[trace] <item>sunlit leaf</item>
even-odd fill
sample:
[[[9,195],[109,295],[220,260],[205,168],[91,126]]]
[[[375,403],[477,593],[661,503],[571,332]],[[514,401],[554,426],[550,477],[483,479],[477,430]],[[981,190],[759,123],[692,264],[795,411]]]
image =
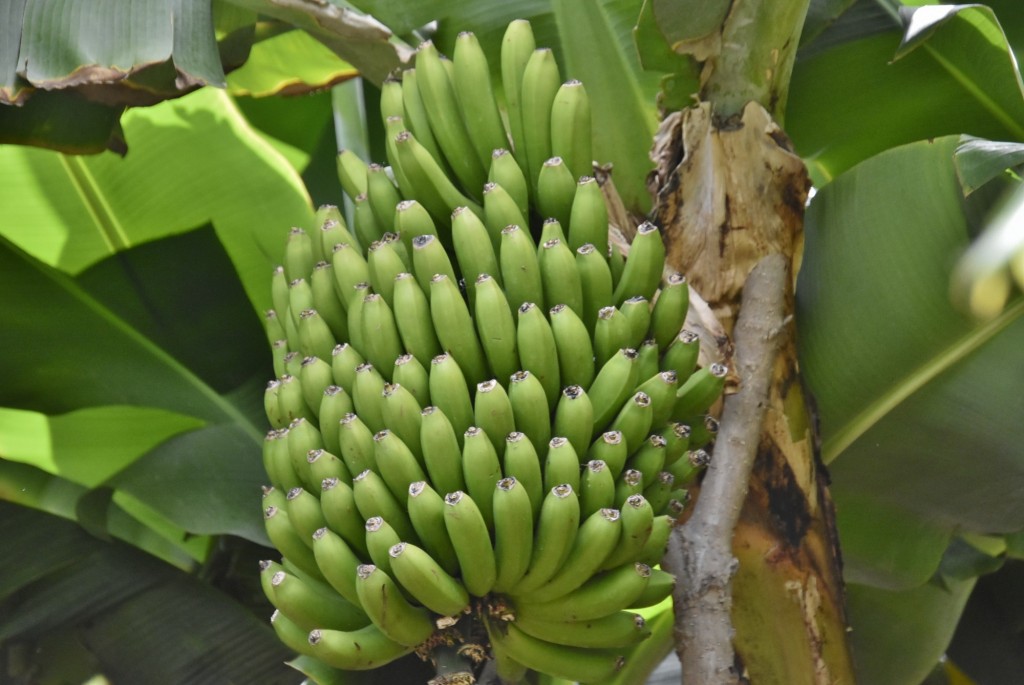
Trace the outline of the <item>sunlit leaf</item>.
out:
[[[340,58],[332,51],[303,31],[292,30],[255,44],[245,65],[229,74],[227,78],[228,92],[234,95],[249,95],[259,97],[278,94],[296,95],[324,88],[356,76],[356,69]]]

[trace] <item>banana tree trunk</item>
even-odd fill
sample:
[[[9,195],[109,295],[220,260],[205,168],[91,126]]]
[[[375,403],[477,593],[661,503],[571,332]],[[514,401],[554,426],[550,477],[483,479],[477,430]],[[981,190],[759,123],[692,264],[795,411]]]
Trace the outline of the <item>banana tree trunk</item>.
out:
[[[673,537],[664,563],[677,574],[676,641],[685,683],[830,684],[855,682],[848,646],[840,556],[826,471],[818,458],[815,431],[800,381],[795,342],[793,288],[801,254],[803,214],[810,183],[804,166],[772,115],[782,111],[793,55],[807,3],[735,0],[721,27],[720,51],[703,63],[702,103],[666,118],[656,139],[656,216],[665,233],[669,264],[683,274],[716,314],[727,336],[720,346],[732,371],[714,455],[692,513]]]

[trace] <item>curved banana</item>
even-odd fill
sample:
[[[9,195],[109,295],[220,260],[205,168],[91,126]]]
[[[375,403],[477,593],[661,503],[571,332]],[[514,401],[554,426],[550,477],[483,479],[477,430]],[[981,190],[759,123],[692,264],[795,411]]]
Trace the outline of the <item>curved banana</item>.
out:
[[[460,575],[464,586],[471,595],[482,597],[489,593],[498,575],[488,527],[478,506],[468,494],[458,491],[445,495],[444,521],[460,564]]]
[[[429,613],[425,608],[414,606],[407,601],[394,581],[385,571],[373,565],[362,565],[357,568],[357,588],[362,606],[373,623],[389,638],[402,645],[413,647],[427,640],[434,631],[434,625]]]
[[[295,470],[289,453],[286,430],[271,430],[266,434],[263,445],[262,453],[264,468],[275,487],[286,492],[295,487],[301,486],[302,482]]]
[[[621,432],[613,430],[607,431],[597,437],[586,452],[587,458],[591,461],[602,461],[615,478],[623,472],[628,456],[627,444]]]
[[[386,231],[388,226],[379,223],[365,192],[354,199],[353,221],[356,236],[361,246],[367,247],[376,241],[380,240]]]
[[[584,390],[589,387],[594,378],[595,370],[595,361],[592,342],[587,327],[576,311],[566,305],[558,304],[549,310],[550,324],[557,352],[560,377],[560,382],[563,387],[573,385],[579,386]]]
[[[374,293],[365,297],[360,315],[363,334],[372,344],[364,346],[366,359],[384,379],[389,380],[383,375],[392,373],[394,360],[404,352],[394,314],[388,303],[382,295]],[[356,390],[360,387],[357,373]]]
[[[696,333],[683,329],[676,337],[665,352],[660,365],[661,370],[671,370],[675,371],[679,379],[688,379],[692,374],[697,363],[700,350],[700,339]]]
[[[394,229],[398,234],[400,240],[405,248],[407,254],[412,255],[413,249],[412,241],[417,237],[423,235],[438,235],[437,229],[428,211],[416,200],[405,200],[397,204],[395,208]]]
[[[369,429],[374,432],[384,429],[382,400],[382,396],[385,380],[372,363],[367,362],[356,367],[352,396],[356,412]]]
[[[424,465],[424,461],[421,446],[421,426],[422,422],[421,407],[411,392],[399,384],[385,384],[382,394],[382,413],[384,420],[390,431],[399,437],[415,458],[420,467]]]
[[[529,217],[529,187],[521,167],[509,150],[502,148],[493,151],[488,172],[488,182],[497,184],[504,188],[514,200],[522,216]]]
[[[637,351],[627,348],[618,351],[602,366],[587,392],[593,405],[595,427],[605,426],[618,412],[625,401],[631,396],[636,385],[636,370]]]
[[[320,504],[324,518],[331,532],[341,537],[351,550],[362,559],[369,559],[366,545],[364,524],[366,520],[357,507],[353,487],[337,478],[328,478],[323,481],[320,496]],[[313,549],[315,554],[317,546],[317,533],[313,535]],[[328,547],[338,546],[332,541],[327,541],[320,546]],[[325,577],[330,578],[325,571]]]
[[[546,48],[540,48],[533,51],[528,60],[522,76],[521,92],[522,132],[523,142],[522,151],[517,147],[517,154],[523,154],[526,160],[525,174],[534,192],[538,190],[538,176],[543,163],[551,157],[551,114],[553,101],[561,83],[558,67],[552,51]]]
[[[367,166],[367,188],[366,192],[369,204],[379,226],[383,227],[385,231],[392,231],[395,223],[395,217],[396,205],[403,200],[383,165],[371,164]]]
[[[486,433],[499,457],[504,453],[506,436],[515,431],[515,425],[513,409],[505,388],[495,378],[478,384],[474,402],[475,424]],[[480,495],[471,491],[471,495],[479,499]]]
[[[351,307],[352,300],[357,297],[356,286],[361,283],[368,283],[370,276],[368,264],[360,252],[358,247],[350,243],[338,243],[332,248],[331,261],[338,291],[341,295],[347,312]]]
[[[425,467],[431,482],[439,491],[444,493],[465,489],[462,461],[459,457],[461,449],[455,429],[443,411],[434,406],[427,406],[421,412],[421,431],[420,438]]]
[[[701,368],[690,376],[677,391],[675,404],[673,408],[672,417],[678,420],[683,420],[706,412],[709,407],[721,396],[729,368],[721,364],[713,363],[705,367]]]
[[[374,457],[374,450],[373,433],[356,413],[347,413],[338,423],[338,439],[340,447],[340,455],[351,474],[355,475],[369,469],[379,474],[379,470]]]
[[[552,154],[560,157],[564,160],[573,178],[577,178],[593,175],[593,163],[591,113],[590,101],[585,88],[580,81],[573,79],[562,84],[556,92],[551,111],[551,142]]]
[[[607,207],[599,183],[589,172],[578,179],[568,225],[569,246],[576,251],[585,244],[593,244],[596,251],[604,260],[609,250],[609,223]]]
[[[326,361],[330,361],[333,348],[337,344],[328,325],[315,309],[308,309],[301,311],[298,325],[299,343],[299,349],[306,356],[316,356]]]
[[[446,171],[448,166],[438,145],[431,127],[426,107],[420,94],[416,68],[410,68],[402,72],[402,90],[404,110],[404,120],[409,128],[421,143]]]
[[[499,252],[499,263],[506,294],[510,307],[517,308],[525,302],[532,302],[540,306],[544,301],[543,285],[536,248],[528,231],[513,223],[501,229],[501,244]]]
[[[405,501],[409,485],[414,482],[426,479],[426,474],[416,457],[406,443],[391,430],[385,429],[374,435],[374,458],[380,470],[381,476],[398,503]],[[404,535],[402,539],[412,539]]]
[[[475,298],[475,322],[477,333],[489,365],[497,378],[506,379],[522,368],[519,357],[516,326],[512,311],[503,291],[495,278],[485,272],[477,278],[474,285]]]
[[[616,417],[612,422],[610,429],[621,432],[627,446],[627,453],[634,453],[644,444],[651,430],[653,415],[653,408],[650,397],[642,391],[638,391],[623,405]],[[659,436],[655,436],[662,441],[662,449],[665,441]]]
[[[517,372],[511,376],[508,392],[517,430],[525,434],[536,449],[544,449],[551,437],[551,427],[550,412],[544,387],[536,377],[527,370]]]
[[[633,348],[629,344],[631,333],[630,322],[620,310],[612,305],[599,309],[593,337],[596,366],[601,367],[620,350],[626,348]]]
[[[350,602],[357,605],[361,602],[356,589],[355,577],[356,569],[362,562],[361,558],[344,539],[327,527],[316,530],[313,536],[313,552],[319,568],[329,585],[339,594]],[[366,556],[365,550],[361,555]]]
[[[661,289],[654,304],[650,324],[649,335],[657,341],[659,348],[666,349],[680,332],[684,323],[689,306],[689,287],[685,277],[678,273],[673,273],[666,280],[665,284]]]
[[[429,364],[431,359],[442,351],[433,326],[428,298],[411,273],[401,273],[394,278],[394,318],[404,349],[414,356],[421,368]]]
[[[615,500],[615,476],[603,460],[591,460],[585,464],[581,475],[579,496],[581,520],[585,520],[601,509],[611,507]]]
[[[563,241],[556,238],[541,243],[539,254],[539,263],[545,300],[551,306],[560,303],[568,306],[579,316],[583,311],[583,299],[582,284],[577,270],[575,257]],[[545,226],[554,225],[546,221]]]
[[[364,521],[378,517],[386,521],[402,540],[416,541],[415,532],[403,503],[405,499],[405,492],[400,500],[394,496],[383,479],[372,471],[367,470],[353,477],[352,490],[356,506]]]
[[[483,188],[484,220],[495,253],[500,253],[501,243],[501,232],[506,226],[515,225],[527,228],[529,215],[521,212],[518,203],[504,187],[494,182],[487,182]]]
[[[621,532],[621,518],[619,510],[612,508],[601,508],[586,517],[580,525],[565,563],[547,583],[530,594],[530,601],[542,602],[552,600],[565,595],[578,588],[598,571],[602,563],[613,550],[618,542]]]
[[[621,648],[636,644],[649,637],[651,633],[641,615],[627,611],[619,611],[602,617],[586,621],[555,621],[517,617],[514,625],[527,634],[538,639],[553,643],[575,647],[596,648]]]
[[[405,388],[412,394],[419,406],[424,407],[430,405],[429,386],[429,377],[423,364],[413,354],[404,354],[395,359],[393,374],[393,381]]]
[[[477,503],[486,524],[489,528],[493,525],[492,492],[496,482],[502,478],[502,469],[498,454],[489,436],[479,426],[472,426],[465,432],[461,464],[465,488]]]
[[[315,531],[326,525],[326,521],[321,510],[320,502],[317,497],[301,487],[291,488],[287,494],[285,507],[288,513],[289,520],[296,532],[306,545],[312,548],[312,536]]]
[[[660,356],[660,351],[655,340],[649,338],[641,343],[638,350],[637,369],[637,375],[638,381],[645,379],[649,379],[659,372]]]
[[[539,380],[544,389],[548,406],[553,406],[557,400],[561,386],[558,362],[558,354],[551,326],[542,309],[531,302],[525,302],[518,307],[517,342],[520,362],[523,369],[527,370]]]
[[[338,244],[347,244],[358,250],[359,246],[355,237],[348,229],[346,224],[337,207],[333,206],[326,206],[328,218],[321,224],[319,235],[324,261],[332,261],[334,250]]]
[[[332,264],[322,260],[315,265],[309,281],[312,294],[313,307],[321,314],[336,340],[345,340],[348,336],[346,311],[341,300],[337,294]]]
[[[613,301],[620,306],[629,297],[641,295],[651,300],[661,281],[665,259],[665,248],[659,228],[651,222],[645,222],[638,227],[636,235],[631,244],[629,256],[625,264],[624,269],[613,294]]]
[[[625,657],[613,650],[594,649],[559,645],[533,637],[516,627],[514,623],[499,624],[492,620],[486,622],[492,644],[497,645],[514,659],[531,669],[553,676],[574,682],[595,683],[607,682],[625,663]]]
[[[668,472],[662,471],[657,473],[653,481],[646,485],[643,492],[645,498],[650,502],[653,509],[657,513],[666,513],[668,505],[672,498],[672,494],[675,486],[674,481],[674,476]]]
[[[654,511],[650,503],[640,494],[634,494],[626,498],[620,509],[621,515],[622,530],[618,545],[604,561],[601,566],[601,570],[607,570],[640,558],[643,548],[651,534],[653,527]]]
[[[557,435],[565,437],[572,445],[577,456],[586,455],[589,447],[593,430],[593,407],[587,394],[580,385],[571,385],[564,388],[555,409],[553,424],[553,432]]]
[[[580,621],[596,619],[631,607],[644,591],[650,579],[652,570],[647,564],[630,562],[592,577],[574,591],[548,602],[530,602],[528,596],[516,597],[515,607],[517,619],[527,616],[529,620],[567,620]]]
[[[526,172],[523,112],[522,101],[522,81],[527,64],[536,47],[531,25],[527,20],[513,20],[507,27],[503,37],[501,49],[501,71],[504,96],[510,131],[516,159],[522,169]]]
[[[426,234],[413,238],[412,243],[413,270],[418,283],[425,293],[430,291],[430,285],[435,275],[440,274],[446,275],[453,283],[457,283],[454,268],[448,255],[437,236]]]
[[[503,471],[505,475],[515,477],[529,495],[535,517],[540,513],[544,496],[544,480],[538,452],[531,440],[523,433],[517,431],[509,434],[506,438],[506,444],[503,463]]]
[[[392,546],[402,541],[392,526],[379,516],[366,519],[365,526],[367,547],[370,558],[375,565],[387,572],[391,571],[389,550]]]
[[[310,654],[330,666],[341,669],[358,671],[376,669],[412,651],[413,647],[403,645],[389,638],[373,623],[353,632],[324,629],[315,629],[309,633]]]
[[[438,222],[445,222],[454,208],[461,206],[468,206],[482,216],[483,209],[454,185],[439,163],[410,131],[401,131],[393,139],[393,144],[401,172],[405,174],[409,188],[402,188],[403,193],[415,197],[430,213],[433,219]],[[483,183],[483,173],[481,168],[481,183]]]
[[[491,86],[490,71],[486,57],[475,35],[470,32],[462,32],[457,35],[452,61],[454,77],[453,83],[465,126],[481,163],[485,167],[490,166],[492,151],[508,146],[508,140]]]
[[[350,602],[328,587],[312,579],[304,579],[283,569],[274,573],[270,582],[271,592],[267,597],[273,605],[299,627],[309,630],[318,627],[346,630],[354,630],[367,625],[369,619],[358,603]]]
[[[543,161],[538,174],[537,183],[537,206],[542,216],[546,218],[552,217],[558,220],[562,225],[569,225],[571,211],[576,190],[576,182],[571,172],[561,157],[556,156]]]
[[[653,411],[652,418],[652,426],[659,430],[670,418],[675,402],[678,385],[678,375],[670,370],[656,373],[638,386],[636,391],[645,393],[650,399]]]
[[[398,543],[390,549],[391,563],[395,578],[414,599],[431,611],[444,616],[456,616],[469,606],[469,596],[465,587],[457,580],[449,574],[425,551],[421,548],[409,543]]]
[[[580,521],[580,512],[579,503],[576,493],[570,485],[562,484],[550,489],[544,498],[536,526],[531,559],[526,572],[519,582],[513,585],[507,592],[520,598],[528,597],[531,592],[542,586],[551,579],[562,565],[569,553]]]
[[[643,489],[643,475],[640,471],[633,469],[625,469],[616,480],[615,503],[619,506],[624,506],[625,501],[630,497],[634,495],[642,495]]]
[[[430,302],[431,316],[442,347],[454,358],[470,383],[475,384],[486,380],[490,375],[482,347],[476,335],[474,324],[466,303],[459,292],[454,280],[443,274],[437,274],[431,279],[430,292]]]
[[[580,482],[580,463],[577,453],[572,444],[567,438],[555,436],[549,442],[544,464],[543,475],[544,490],[549,490],[559,484],[566,483],[572,486],[574,490],[578,491]]]
[[[630,330],[628,341],[625,346],[639,349],[646,338],[652,315],[649,300],[640,294],[626,299],[619,308],[629,324]]]
[[[432,358],[429,374],[429,385],[432,401],[448,418],[459,439],[473,423],[474,419],[473,407],[466,378],[456,360],[450,354],[444,353]]]
[[[576,249],[577,270],[580,276],[583,295],[583,310],[581,317],[590,332],[594,330],[598,317],[598,313],[602,308],[612,304],[613,286],[613,279],[609,265],[603,253],[591,243],[587,243]],[[570,246],[574,243],[570,236]]]
[[[353,200],[358,196],[366,193],[367,165],[357,154],[350,150],[344,149],[338,152],[337,163],[337,169],[340,182],[344,191],[349,198]]]
[[[318,579],[322,577],[311,549],[299,535],[290,521],[287,513],[284,509],[271,505],[264,510],[264,526],[271,543],[293,564],[300,570]]]
[[[408,492],[407,504],[410,519],[423,547],[450,573],[457,573],[459,568],[458,560],[450,537],[447,531],[444,518],[445,500],[425,481],[418,481],[410,484]]]
[[[471,285],[483,274],[489,274],[500,281],[500,275],[497,254],[486,226],[472,211],[464,207],[458,207],[452,213],[452,241],[460,271],[471,295],[471,304],[475,304],[475,291]]]
[[[394,306],[394,297],[393,297],[395,277],[402,272],[406,272],[409,268],[396,249],[395,245],[402,247],[400,243],[381,239],[370,244],[367,261],[370,274],[370,284],[374,292],[380,294],[384,299],[390,308]]]
[[[507,477],[498,481],[493,494],[492,505],[494,521],[494,553],[496,562],[497,576],[492,589],[496,592],[506,592],[516,585],[528,570],[533,550],[534,539],[533,532],[533,513],[529,495],[524,487],[513,477]]]

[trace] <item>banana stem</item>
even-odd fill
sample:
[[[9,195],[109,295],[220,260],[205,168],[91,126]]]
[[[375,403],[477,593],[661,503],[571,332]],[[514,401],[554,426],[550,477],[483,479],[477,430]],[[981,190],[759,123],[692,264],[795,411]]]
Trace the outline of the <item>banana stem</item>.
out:
[[[731,581],[738,565],[731,548],[733,534],[747,492],[750,475],[757,452],[773,369],[784,323],[787,259],[780,253],[761,258],[746,281],[741,311],[734,330],[735,364],[741,379],[740,391],[726,397],[715,452],[690,519],[672,533],[664,563],[678,576],[674,596],[676,611],[676,643],[682,665],[683,682],[706,685],[735,685],[741,681],[734,668],[733,631],[731,620],[732,594]]]
[[[441,645],[432,650],[431,655],[434,662],[437,675],[429,681],[427,685],[472,685],[477,682],[473,674],[472,662],[454,646]]]

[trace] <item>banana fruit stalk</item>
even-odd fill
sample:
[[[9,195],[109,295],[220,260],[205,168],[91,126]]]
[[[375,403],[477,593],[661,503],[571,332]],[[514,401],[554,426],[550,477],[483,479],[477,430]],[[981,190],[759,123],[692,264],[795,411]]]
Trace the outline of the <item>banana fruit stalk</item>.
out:
[[[582,83],[563,81],[550,51],[537,48],[528,22],[510,24],[501,47],[502,84],[491,84],[486,56],[473,34],[459,34],[451,62],[427,42],[419,48],[416,67],[386,83],[381,102],[387,164],[365,162],[346,150],[338,159],[339,179],[356,206],[354,227],[333,207],[320,208],[317,231],[289,231],[271,280],[274,308],[265,318],[276,376],[262,396],[270,427],[262,459],[271,484],[262,499],[267,534],[283,558],[263,564],[263,589],[275,607],[274,630],[295,651],[345,670],[373,669],[413,652],[426,659],[437,645],[464,645],[495,661],[505,683],[522,682],[533,671],[581,682],[607,682],[650,633],[635,610],[661,600],[671,591],[673,577],[655,568],[686,498],[682,489],[707,464],[714,423],[705,416],[723,390],[724,367],[698,368],[697,339],[682,329],[689,298],[685,279],[665,276],[665,247],[656,225],[642,225],[627,255],[609,241],[608,212],[593,172],[589,105]]]

